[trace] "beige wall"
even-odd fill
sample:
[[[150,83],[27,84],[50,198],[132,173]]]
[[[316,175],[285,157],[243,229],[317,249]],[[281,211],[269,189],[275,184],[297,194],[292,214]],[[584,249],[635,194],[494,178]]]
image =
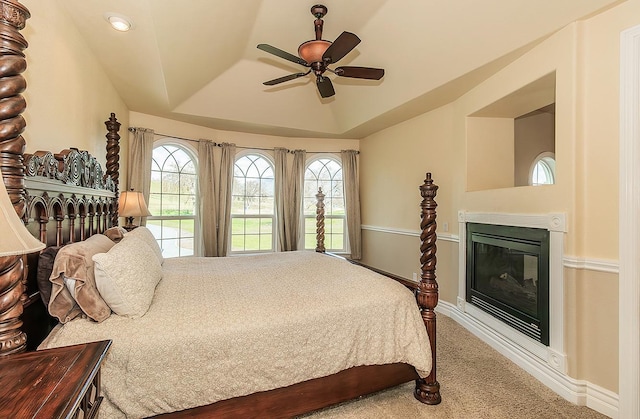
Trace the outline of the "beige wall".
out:
[[[466,184],[466,191],[472,191],[510,187],[514,187],[514,171],[515,167],[514,152],[514,119],[510,118],[467,117],[466,146],[467,169]]]
[[[120,146],[127,147],[128,109],[117,93],[97,60],[80,35],[62,7],[56,1],[24,0],[23,4],[29,9],[32,15],[22,33],[29,43],[26,53],[28,67],[24,74],[28,87],[24,94],[28,106],[23,115],[28,123],[25,131],[26,149],[29,153],[41,150],[56,152],[73,146],[88,151],[104,165],[106,157],[106,128],[104,123],[113,111],[123,126],[120,133],[123,138]],[[126,162],[126,154],[121,157],[121,174]]]
[[[238,153],[243,148],[263,148],[266,154],[273,156],[272,148],[277,147],[282,147],[290,149],[307,149],[307,159],[311,158],[314,152],[323,153],[330,153],[339,157],[340,151],[346,149],[359,150],[359,141],[351,139],[329,139],[285,137],[262,135],[241,132],[217,130],[213,129],[137,112],[130,112],[129,117],[130,126],[153,129],[156,134],[156,141],[162,140],[166,135],[191,140],[204,139],[219,142],[226,142],[235,143],[238,148]],[[197,141],[176,141],[188,147],[197,155]]]
[[[136,112],[130,112],[130,126],[154,129],[155,133],[192,139],[206,139],[218,142],[231,142],[240,147],[256,147],[265,148],[282,147],[292,149],[304,149],[308,152],[339,152],[344,149],[359,150],[359,141],[351,139],[300,138],[263,135],[231,131],[222,131],[154,116]]]
[[[361,143],[362,163],[361,188],[364,224],[389,230],[418,229],[417,190],[425,171],[432,171],[438,186],[438,233],[445,236],[457,233],[456,211],[523,213],[565,212],[569,225],[565,240],[565,257],[618,263],[618,212],[619,38],[622,30],[640,23],[640,1],[630,0],[597,16],[568,26],[451,104],[419,116],[365,138]],[[465,118],[537,79],[556,71],[556,140],[557,184],[552,186],[505,188],[467,192],[471,174],[464,169],[471,160],[491,159],[494,152],[490,147],[469,147]],[[584,380],[615,392],[618,385],[618,274],[584,269],[565,268],[565,324],[569,373],[571,377]],[[365,262],[384,270],[405,275],[416,267],[406,256],[415,254],[416,240],[390,239],[391,233],[372,231],[364,234]],[[438,274],[442,300],[454,304],[458,286],[457,267],[457,248],[438,240],[439,253],[444,246],[447,252],[438,256]],[[397,257],[381,256],[385,252],[401,255]]]

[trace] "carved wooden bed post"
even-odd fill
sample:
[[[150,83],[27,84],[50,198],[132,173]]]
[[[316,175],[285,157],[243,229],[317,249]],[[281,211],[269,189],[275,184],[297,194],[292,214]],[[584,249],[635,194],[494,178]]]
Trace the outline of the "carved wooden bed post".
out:
[[[109,119],[105,123],[108,132],[106,136],[107,140],[106,151],[107,149],[106,162],[106,169],[105,178],[110,176],[115,186],[115,190],[116,204],[111,216],[111,226],[118,226],[118,206],[117,206],[119,194],[119,156],[120,148],[119,141],[121,137],[118,133],[121,125],[117,120],[115,113],[111,113]]]
[[[25,27],[25,22],[30,16],[28,9],[14,0],[0,0],[0,169],[11,201],[19,217],[24,218],[26,205],[25,199],[23,154],[25,150],[25,141],[21,134],[27,125],[21,114],[26,109],[26,103],[21,93],[26,89],[26,83],[21,74],[26,68],[26,60],[23,51],[29,45],[19,31]],[[22,256],[0,257],[0,356],[23,351],[26,347],[26,336],[20,329],[22,323],[19,317],[23,310],[25,269]]]
[[[436,317],[435,308],[438,302],[438,286],[435,273],[436,269],[436,210],[437,204],[435,200],[438,186],[434,184],[430,173],[426,173],[426,179],[420,189],[421,195],[423,199],[421,203],[421,233],[420,237],[421,243],[421,278],[417,298],[423,320],[429,336],[432,355],[432,369],[428,377],[416,380],[415,397],[423,403],[434,405],[441,403],[440,386],[436,378]]]
[[[324,200],[325,196],[323,193],[320,187],[316,196],[317,201],[316,206],[316,252],[324,253],[326,249],[324,243],[325,222],[324,217]]]

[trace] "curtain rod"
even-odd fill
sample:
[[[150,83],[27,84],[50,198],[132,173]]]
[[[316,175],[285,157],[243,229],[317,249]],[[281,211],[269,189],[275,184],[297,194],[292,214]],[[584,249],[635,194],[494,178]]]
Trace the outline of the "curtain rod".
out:
[[[220,147],[223,145],[212,140],[204,139],[193,139],[181,137],[173,135],[158,133],[154,131],[154,135],[172,138],[192,142],[210,141],[216,146]],[[245,149],[267,151],[274,151],[275,148],[246,147],[247,146],[236,146],[236,148]],[[341,152],[331,151],[308,151],[304,150],[309,154],[338,154]],[[128,130],[130,132],[135,132],[140,128],[134,127],[129,127]],[[291,153],[296,150],[291,150],[287,149],[287,153]],[[360,154],[360,152],[356,150],[356,154]]]

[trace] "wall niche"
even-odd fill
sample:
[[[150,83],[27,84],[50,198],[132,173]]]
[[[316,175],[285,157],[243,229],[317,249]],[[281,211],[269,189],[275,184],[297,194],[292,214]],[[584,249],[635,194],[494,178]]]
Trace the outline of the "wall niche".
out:
[[[467,191],[473,191],[555,183],[555,90],[556,76],[553,72],[529,84],[477,111],[467,116],[466,150],[467,162]]]

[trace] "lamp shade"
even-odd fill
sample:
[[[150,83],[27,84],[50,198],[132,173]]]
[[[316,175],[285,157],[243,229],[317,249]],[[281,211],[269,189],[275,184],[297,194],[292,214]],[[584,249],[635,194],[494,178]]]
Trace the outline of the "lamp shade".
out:
[[[142,193],[135,191],[126,191],[121,193],[119,198],[118,209],[120,216],[125,217],[144,217],[152,215],[147,208],[146,202]]]
[[[20,255],[36,252],[43,249],[45,245],[30,234],[23,222],[18,216],[10,199],[0,173],[0,233],[3,237],[0,241],[0,257]]]

